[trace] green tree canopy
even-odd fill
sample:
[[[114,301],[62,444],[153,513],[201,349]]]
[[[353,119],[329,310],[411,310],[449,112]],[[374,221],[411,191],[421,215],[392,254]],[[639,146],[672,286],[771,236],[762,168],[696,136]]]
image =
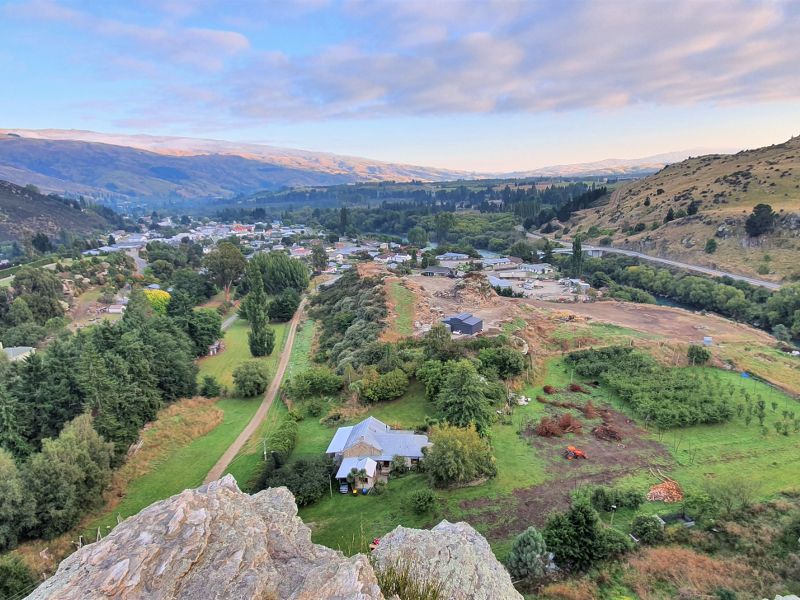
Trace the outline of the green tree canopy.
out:
[[[208,271],[209,275],[216,284],[224,290],[226,301],[230,301],[230,291],[232,286],[245,270],[247,265],[246,260],[241,251],[237,246],[229,242],[222,242],[205,257],[204,264]]]

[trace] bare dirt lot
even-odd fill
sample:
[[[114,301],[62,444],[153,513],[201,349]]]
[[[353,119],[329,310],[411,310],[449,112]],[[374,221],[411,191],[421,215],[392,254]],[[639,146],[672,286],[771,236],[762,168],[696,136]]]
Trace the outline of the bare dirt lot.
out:
[[[554,478],[542,484],[516,490],[510,497],[488,501],[484,499],[462,501],[460,507],[471,512],[471,517],[489,524],[486,534],[490,540],[504,539],[523,530],[532,523],[539,527],[544,525],[550,512],[559,510],[569,504],[570,493],[578,487],[591,484],[607,484],[624,476],[644,471],[651,467],[672,467],[672,457],[663,445],[649,438],[648,433],[624,415],[608,406],[602,406],[603,421],[621,434],[621,442],[611,442],[598,439],[591,433],[591,428],[600,423],[602,419],[584,420],[583,434],[569,434],[562,437],[541,438],[531,431],[524,434],[541,458],[547,463],[547,471]],[[584,451],[589,458],[568,460],[563,456],[567,445],[573,445]],[[559,397],[581,402],[579,394],[560,394]],[[548,407],[548,411],[555,415],[565,411]]]

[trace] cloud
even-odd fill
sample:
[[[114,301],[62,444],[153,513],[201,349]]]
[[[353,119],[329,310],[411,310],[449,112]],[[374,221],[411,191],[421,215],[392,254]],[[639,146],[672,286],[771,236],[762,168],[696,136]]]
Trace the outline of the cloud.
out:
[[[800,11],[790,2],[652,0],[645,2],[537,2],[510,0],[387,0],[380,2],[365,0],[308,0],[298,3],[275,3],[172,0],[167,3],[143,0],[154,14],[148,23],[81,12],[49,0],[36,0],[16,7],[15,14],[25,13],[99,36],[126,58],[114,62],[132,78],[150,77],[153,90],[146,101],[131,99],[129,120],[162,116],[166,119],[225,120],[234,124],[258,121],[587,110],[612,110],[633,105],[673,105],[747,103],[799,99]],[[314,39],[306,51],[282,48],[280,38],[260,29],[285,23],[302,40],[309,25],[333,15],[345,34],[330,36],[327,46]],[[184,78],[174,82],[172,73],[147,74],[147,66],[163,62],[187,70]],[[234,29],[216,29],[208,24],[246,22],[249,38]]]

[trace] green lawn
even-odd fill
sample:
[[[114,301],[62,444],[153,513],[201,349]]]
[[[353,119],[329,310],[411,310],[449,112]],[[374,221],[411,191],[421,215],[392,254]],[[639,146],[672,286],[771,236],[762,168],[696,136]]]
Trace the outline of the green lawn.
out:
[[[394,330],[402,336],[411,336],[414,332],[413,322],[414,308],[414,302],[415,298],[414,293],[405,287],[399,282],[395,281],[390,283],[388,287],[388,291],[394,302],[396,310],[396,316],[394,324]]]

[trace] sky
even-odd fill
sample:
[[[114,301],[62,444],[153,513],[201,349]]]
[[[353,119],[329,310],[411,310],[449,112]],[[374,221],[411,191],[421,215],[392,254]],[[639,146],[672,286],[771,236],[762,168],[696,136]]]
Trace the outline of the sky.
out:
[[[740,149],[778,143],[800,132],[800,2],[723,0],[555,1],[477,0],[102,0],[0,0],[0,127],[78,129],[117,133],[146,133],[253,142],[429,166],[478,171],[510,171],[612,158],[633,158],[686,149]]]

